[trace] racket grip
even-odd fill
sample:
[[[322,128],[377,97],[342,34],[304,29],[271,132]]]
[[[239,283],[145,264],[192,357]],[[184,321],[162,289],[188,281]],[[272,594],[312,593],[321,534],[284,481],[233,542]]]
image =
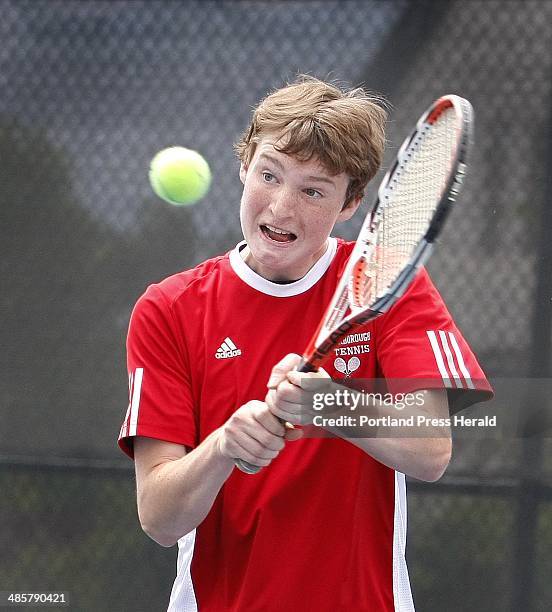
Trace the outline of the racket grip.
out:
[[[255,474],[259,472],[262,468],[260,466],[256,466],[244,460],[240,459],[234,459],[234,463],[237,468],[241,471],[246,474]]]
[[[316,372],[317,368],[314,366],[308,361],[302,360],[297,369],[297,371],[305,373],[312,372]]]

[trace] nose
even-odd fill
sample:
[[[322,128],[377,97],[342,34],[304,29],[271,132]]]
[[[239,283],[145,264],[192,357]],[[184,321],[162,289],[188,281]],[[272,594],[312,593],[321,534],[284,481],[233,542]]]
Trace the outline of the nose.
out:
[[[290,219],[295,213],[297,204],[296,200],[296,196],[293,191],[293,190],[284,186],[282,186],[273,193],[269,208],[274,220],[282,220]]]

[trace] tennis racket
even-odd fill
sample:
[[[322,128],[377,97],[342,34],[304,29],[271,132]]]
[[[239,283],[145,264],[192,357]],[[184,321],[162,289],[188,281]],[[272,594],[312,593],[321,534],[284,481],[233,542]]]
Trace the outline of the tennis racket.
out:
[[[349,333],[387,311],[404,293],[420,268],[427,260],[463,184],[472,133],[473,111],[469,101],[455,95],[446,95],[435,101],[422,115],[413,131],[400,148],[395,161],[381,183],[375,202],[364,221],[355,245],[333,296],[312,339],[304,352],[299,371],[307,372],[315,371],[322,366],[335,346]],[[236,465],[245,473],[256,473],[262,469],[237,458]]]

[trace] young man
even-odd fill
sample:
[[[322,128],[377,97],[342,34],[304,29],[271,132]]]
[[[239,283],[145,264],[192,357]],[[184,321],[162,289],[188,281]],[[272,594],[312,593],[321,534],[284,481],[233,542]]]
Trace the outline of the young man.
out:
[[[237,145],[243,189],[240,218],[245,240],[229,253],[149,287],[133,310],[127,342],[131,402],[118,440],[122,449],[135,458],[139,517],[144,531],[163,546],[179,545],[177,573],[169,610],[232,611],[413,610],[404,553],[406,530],[405,474],[424,480],[437,480],[446,468],[452,451],[449,431],[440,437],[347,437],[347,430],[331,429],[335,437],[302,438],[302,430],[285,428],[278,417],[297,425],[313,399],[305,389],[305,378],[344,377],[332,359],[324,372],[306,375],[293,371],[332,294],[353,245],[329,237],[335,223],[349,219],[359,207],[364,188],[380,166],[383,151],[385,111],[361,89],[346,91],[312,78],[303,78],[269,95],[255,110],[251,125]],[[490,390],[474,357],[424,270],[391,311],[344,340],[336,356],[352,351],[360,361],[348,376],[366,379],[382,378],[410,380],[409,390],[423,390],[425,415],[442,418],[449,415],[445,380],[456,366],[462,373],[450,398],[467,406]],[[257,475],[245,475],[233,467],[236,457],[264,468]]]

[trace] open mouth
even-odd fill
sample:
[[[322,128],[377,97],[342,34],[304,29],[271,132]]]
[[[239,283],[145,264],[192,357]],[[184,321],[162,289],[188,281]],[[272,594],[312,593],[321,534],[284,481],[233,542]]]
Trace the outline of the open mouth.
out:
[[[266,225],[261,225],[260,228],[264,235],[271,240],[280,243],[287,243],[295,241],[297,237],[294,233],[283,230],[272,226]]]

